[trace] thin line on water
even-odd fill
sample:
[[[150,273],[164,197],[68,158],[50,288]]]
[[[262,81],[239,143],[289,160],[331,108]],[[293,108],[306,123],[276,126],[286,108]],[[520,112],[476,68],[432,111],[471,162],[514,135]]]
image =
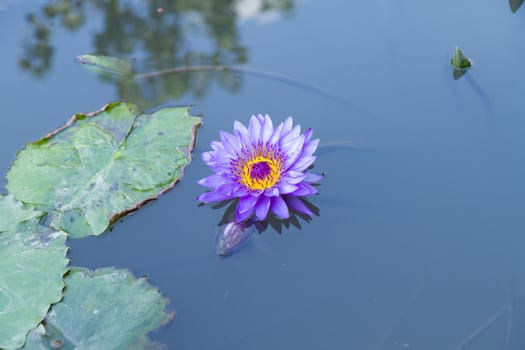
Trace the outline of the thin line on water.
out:
[[[455,348],[455,350],[466,350],[468,346],[475,342],[485,331],[501,317],[509,312],[510,306],[508,305],[503,305],[484,322],[459,343]]]
[[[429,281],[432,277],[435,265],[437,264],[438,258],[439,248],[433,255],[428,267],[425,271],[421,280],[419,284],[416,286],[411,294],[406,306],[397,315],[393,321],[383,334],[374,345],[373,350],[380,350],[387,342],[390,339],[396,328],[406,316],[410,312],[410,308],[412,307],[422,294]]]
[[[322,141],[318,147],[318,154],[322,154],[327,153],[334,151],[352,151],[375,152],[401,152],[410,151],[410,149],[408,148],[384,145],[384,146],[372,143],[369,144],[358,141],[346,140],[341,140],[339,141],[328,141],[326,142]]]
[[[187,66],[171,68],[153,72],[134,75],[135,80],[149,79],[165,75],[196,72],[226,72],[242,74],[243,73],[258,77],[272,80],[291,85],[316,94],[323,97],[342,104],[353,109],[358,112],[365,114],[375,119],[380,119],[372,113],[340,96],[334,94],[318,87],[292,77],[284,75],[266,71],[240,66],[208,65],[197,65],[193,66]]]

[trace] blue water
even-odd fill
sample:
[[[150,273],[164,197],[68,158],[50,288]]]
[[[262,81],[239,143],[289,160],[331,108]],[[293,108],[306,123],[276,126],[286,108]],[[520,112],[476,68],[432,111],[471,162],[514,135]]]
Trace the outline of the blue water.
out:
[[[136,276],[145,275],[170,300],[177,317],[151,337],[173,349],[368,349],[372,350],[417,349],[497,349],[516,350],[525,348],[523,295],[525,278],[525,122],[522,78],[525,74],[525,7],[513,15],[507,1],[480,0],[427,2],[375,0],[367,1],[269,1],[273,5],[287,3],[292,8],[264,14],[245,10],[261,1],[186,1],[170,9],[167,2],[158,1],[164,12],[148,11],[145,1],[111,2],[128,7],[135,17],[109,17],[110,8],[89,0],[82,3],[83,22],[68,30],[60,18],[42,18],[42,7],[54,1],[0,0],[0,83],[2,114],[0,121],[0,165],[6,173],[19,148],[62,125],[74,112],[91,112],[110,101],[126,97],[148,108],[160,105],[193,105],[192,112],[203,115],[193,162],[176,188],[113,227],[113,231],[100,237],[70,241],[72,265],[91,267],[114,266],[131,269]],[[328,174],[313,201],[321,215],[279,234],[269,229],[231,257],[221,258],[215,254],[214,235],[223,211],[197,205],[195,198],[203,189],[195,182],[211,172],[199,158],[221,130],[231,130],[235,119],[246,122],[253,113],[269,113],[276,122],[290,115],[305,128],[312,127],[322,142],[314,170]],[[191,78],[143,86],[144,92],[139,96],[90,74],[73,61],[75,56],[85,53],[103,53],[134,59],[141,73],[168,68],[187,60],[193,64],[237,64],[291,77],[311,85],[312,89],[248,74],[222,76],[195,73]],[[48,67],[38,75],[20,66],[20,59],[36,60],[28,45],[35,44],[34,30],[26,18],[36,14],[50,31],[49,43],[53,48]],[[475,66],[462,78],[454,82],[448,63],[457,45],[471,58]],[[503,307],[511,310],[484,328],[483,324]],[[122,22],[138,26],[139,19],[148,25],[130,34]],[[317,93],[315,89],[330,93],[331,98]]]

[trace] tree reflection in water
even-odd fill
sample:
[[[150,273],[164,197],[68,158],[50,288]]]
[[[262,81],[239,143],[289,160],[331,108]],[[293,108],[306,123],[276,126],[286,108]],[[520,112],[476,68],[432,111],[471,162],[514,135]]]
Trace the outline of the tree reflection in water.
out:
[[[108,0],[54,0],[43,5],[38,13],[28,15],[27,20],[33,30],[33,38],[24,46],[20,66],[38,78],[51,71],[53,54],[52,33],[60,28],[75,32],[89,22],[100,23],[102,29],[93,35],[93,51],[88,53],[117,57],[133,61],[135,73],[144,73],[184,66],[242,65],[249,62],[248,49],[241,41],[238,31],[238,22],[251,17],[258,17],[265,21],[292,12],[295,0],[186,0],[182,1],[162,0],[138,0],[130,1]],[[236,73],[229,71],[208,71],[179,72],[175,74],[154,75],[147,79],[135,80],[128,77],[113,77],[119,96],[146,107],[158,104],[170,99],[177,99],[189,92],[197,98],[203,97],[213,81],[229,91],[235,92],[239,90],[242,82]]]

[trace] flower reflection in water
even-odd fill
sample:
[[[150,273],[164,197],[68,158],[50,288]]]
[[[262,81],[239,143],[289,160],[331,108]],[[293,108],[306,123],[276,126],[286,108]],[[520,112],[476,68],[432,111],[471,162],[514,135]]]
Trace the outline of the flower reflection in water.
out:
[[[255,234],[260,234],[266,230],[269,226],[281,235],[283,227],[288,228],[291,226],[301,229],[301,224],[299,218],[306,222],[311,221],[312,216],[299,212],[291,211],[289,218],[283,220],[276,217],[272,216],[263,221],[259,221],[252,219],[239,223],[235,219],[235,215],[236,201],[224,201],[215,206],[216,209],[221,208],[228,203],[230,203],[218,225],[219,227],[216,234],[215,241],[215,246],[217,255],[224,256],[230,255],[238,251],[247,245]],[[301,199],[310,210],[313,215],[319,215],[319,209],[308,201]]]
[[[247,244],[252,235],[256,230],[255,226],[252,224],[237,223],[234,221],[220,226],[217,232],[215,242],[217,255],[226,256],[231,254],[243,247]]]

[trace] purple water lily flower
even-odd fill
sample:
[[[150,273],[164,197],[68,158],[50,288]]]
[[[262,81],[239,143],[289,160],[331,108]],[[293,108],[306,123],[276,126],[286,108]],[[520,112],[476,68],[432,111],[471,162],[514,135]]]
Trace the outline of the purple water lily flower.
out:
[[[270,210],[279,218],[284,219],[289,217],[289,208],[301,213],[312,215],[311,211],[299,197],[314,195],[318,191],[311,185],[320,182],[323,176],[306,172],[316,158],[313,154],[318,146],[319,139],[311,140],[313,130],[309,129],[301,135],[300,125],[293,126],[293,119],[289,117],[275,128],[269,116],[258,115],[251,117],[248,128],[238,121],[234,121],[234,134],[220,131],[221,142],[214,141],[210,144],[213,150],[202,154],[202,159],[216,173],[202,179],[198,183],[213,190],[196,197],[203,202],[213,202],[239,198],[236,210],[236,222],[242,222],[255,215],[256,220],[265,220]]]

